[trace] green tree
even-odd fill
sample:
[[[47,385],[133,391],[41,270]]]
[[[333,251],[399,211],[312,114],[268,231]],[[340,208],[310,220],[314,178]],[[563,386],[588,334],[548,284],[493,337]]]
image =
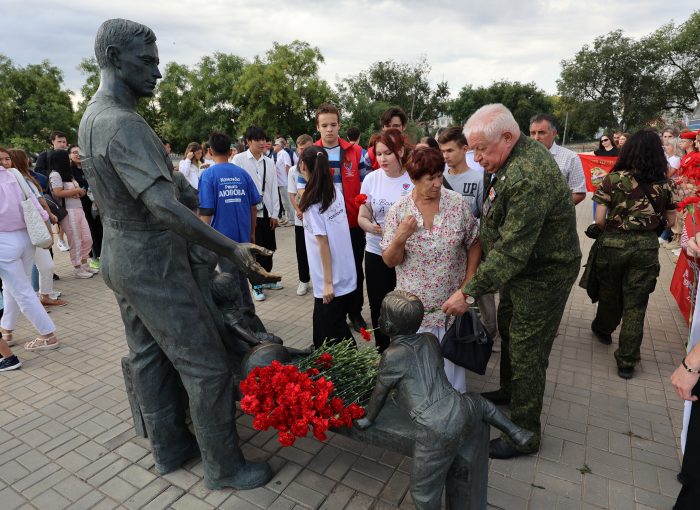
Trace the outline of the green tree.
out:
[[[76,127],[71,100],[71,92],[63,87],[63,73],[46,59],[41,64],[31,64],[25,67],[15,66],[10,59],[0,54],[0,141],[34,151],[42,150],[47,147],[49,134],[53,130],[59,130],[66,133],[70,141],[76,141]]]
[[[663,26],[642,40],[642,43],[659,57],[660,81],[664,82],[663,88],[668,94],[666,106],[681,112],[691,112],[700,100],[700,11],[695,11],[684,24],[676,25],[672,22]]]
[[[553,100],[533,83],[525,83],[505,81],[498,81],[487,87],[474,88],[470,85],[464,86],[460,91],[457,98],[450,105],[449,112],[456,124],[463,124],[477,109],[486,104],[500,103],[510,109],[523,132],[529,132],[529,121],[532,116],[538,113],[553,113]]]
[[[595,104],[594,111],[586,112],[587,124],[606,128],[628,130],[641,127],[657,120],[665,110],[673,107],[673,93],[666,85],[659,47],[624,36],[620,29],[595,39],[592,46],[586,45],[571,59],[562,61],[562,72],[557,84],[564,106],[582,114],[587,105]]]
[[[211,131],[221,131],[230,135],[234,134],[233,120],[239,115],[239,109],[232,100],[233,90],[246,65],[244,59],[235,55],[216,52],[211,56],[205,56],[192,68],[173,62],[168,63],[165,69],[164,76],[158,87],[156,96],[158,109],[154,105],[152,114],[156,115],[156,124],[160,129],[160,133],[170,141],[175,150],[184,151],[188,142],[205,140]]]
[[[100,71],[95,57],[83,58],[77,68],[85,77],[86,81],[80,89],[81,100],[78,105],[76,116],[79,122],[90,100],[97,90],[100,82]]]
[[[324,62],[324,58],[319,49],[310,45],[306,42],[296,40],[289,44],[273,43],[273,47],[267,51],[263,58],[257,57],[245,69],[234,89],[234,102],[240,107],[240,113],[236,123],[236,132],[241,135],[250,125],[259,125],[271,137],[277,134],[296,136],[303,133],[311,133],[315,131],[314,112],[319,103],[336,100],[333,92],[325,80],[319,77],[319,64]]]
[[[375,62],[366,70],[340,81],[336,85],[346,123],[357,125],[365,136],[380,129],[379,117],[384,110],[393,105],[399,106],[406,111],[410,124],[416,125],[419,131],[446,111],[450,92],[447,82],[440,82],[434,87],[430,84],[429,75],[431,68],[425,55],[415,63],[401,63],[390,60]]]

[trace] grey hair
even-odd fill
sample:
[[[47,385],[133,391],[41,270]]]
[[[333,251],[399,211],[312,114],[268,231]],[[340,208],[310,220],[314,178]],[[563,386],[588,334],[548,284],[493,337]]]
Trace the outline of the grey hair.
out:
[[[487,140],[491,141],[495,140],[505,133],[510,133],[517,137],[520,135],[520,128],[509,109],[500,103],[484,105],[471,115],[465,124],[463,132],[467,140],[472,135],[479,133],[483,134]]]
[[[107,56],[107,47],[112,46],[125,47],[138,37],[143,37],[147,45],[156,42],[155,33],[148,27],[139,23],[130,20],[122,19],[111,19],[105,21],[98,29],[95,40],[95,54],[99,67],[102,69],[110,66]]]
[[[673,155],[676,156],[680,157],[684,156],[684,151],[680,149],[679,143],[679,139],[675,137],[673,137],[663,144],[665,145],[669,145],[672,147],[673,151]]]

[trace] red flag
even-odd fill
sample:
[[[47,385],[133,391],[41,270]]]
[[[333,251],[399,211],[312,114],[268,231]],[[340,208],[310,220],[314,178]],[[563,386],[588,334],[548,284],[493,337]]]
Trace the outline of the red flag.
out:
[[[607,157],[584,154],[577,154],[581,160],[586,181],[587,191],[595,192],[605,176],[611,171],[617,161],[617,157]]]
[[[682,314],[689,323],[692,312],[691,308],[691,296],[693,281],[693,273],[692,264],[686,255],[684,250],[681,250],[673,275],[670,287],[670,291],[677,303]]]

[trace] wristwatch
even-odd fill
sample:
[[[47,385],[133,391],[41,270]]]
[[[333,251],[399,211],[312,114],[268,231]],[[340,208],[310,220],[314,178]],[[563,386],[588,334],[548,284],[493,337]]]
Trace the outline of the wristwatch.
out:
[[[469,306],[473,305],[476,301],[474,297],[462,291],[462,293],[464,297],[466,302]]]

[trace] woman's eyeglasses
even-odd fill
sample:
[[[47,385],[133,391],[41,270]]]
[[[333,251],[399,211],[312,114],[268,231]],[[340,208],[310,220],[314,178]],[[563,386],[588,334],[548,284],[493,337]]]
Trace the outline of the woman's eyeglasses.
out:
[[[609,142],[610,140],[606,138],[607,139],[601,139],[601,142]]]

